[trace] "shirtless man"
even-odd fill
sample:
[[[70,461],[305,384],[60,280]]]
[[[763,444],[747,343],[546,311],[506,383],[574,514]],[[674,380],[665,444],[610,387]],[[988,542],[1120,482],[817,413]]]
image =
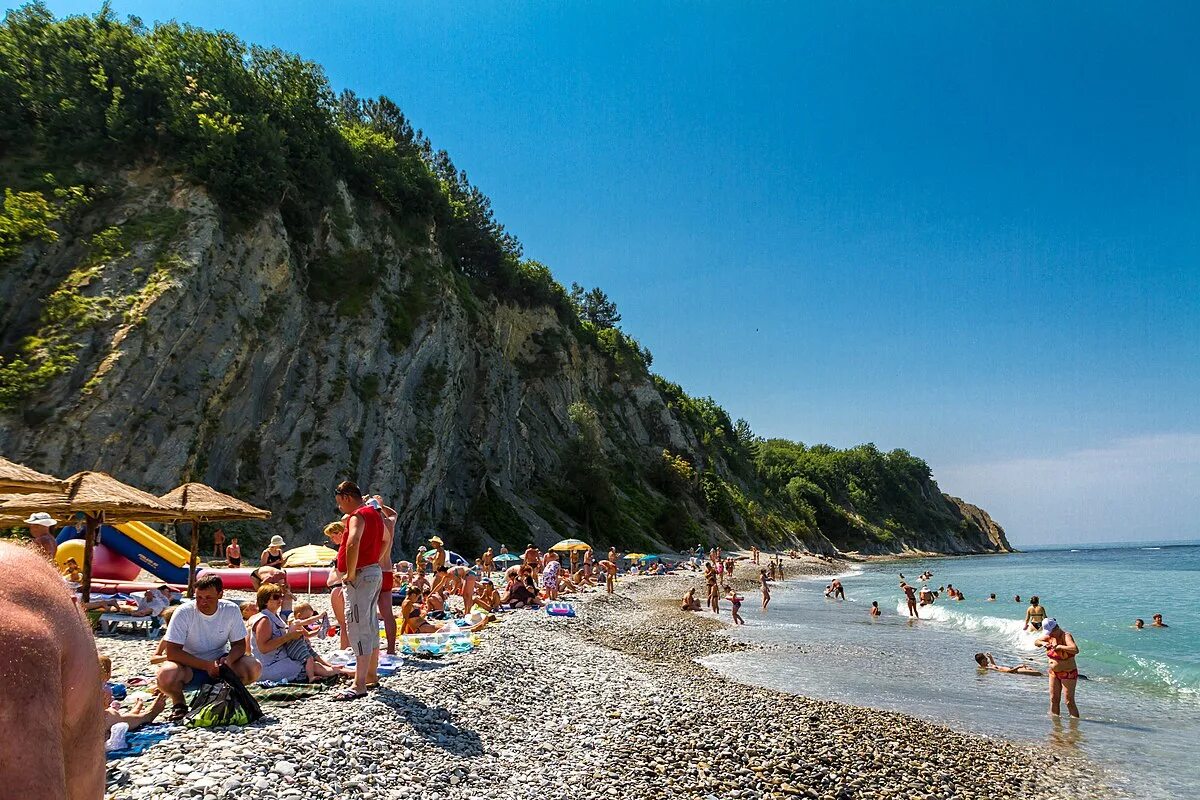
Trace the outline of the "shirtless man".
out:
[[[1163,620],[1163,615],[1160,613],[1155,613],[1152,618],[1152,622],[1150,627],[1161,628],[1165,628],[1169,627]]]
[[[835,578],[831,581],[832,595],[836,599],[845,600],[845,594],[844,587],[838,579]]]
[[[614,562],[605,560],[598,563],[598,567],[605,574],[606,589],[606,593],[611,594],[614,592],[614,581],[617,568]]]
[[[905,594],[907,608],[909,616],[915,618],[919,618],[917,607],[916,593],[914,587],[901,580],[900,587]]]
[[[1064,693],[1069,715],[1073,717],[1079,717],[1078,709],[1075,702],[1075,691],[1079,676],[1078,666],[1075,659],[1079,652],[1079,648],[1071,634],[1062,629],[1053,618],[1046,618],[1042,624],[1043,635],[1035,641],[1035,646],[1045,648],[1049,663],[1050,713],[1055,716],[1060,715],[1060,696]]]
[[[433,536],[428,541],[433,547],[433,555],[430,566],[431,570],[435,573],[441,568],[446,566],[447,560],[447,555],[444,546],[443,540],[437,536]]]
[[[992,670],[1008,674],[1016,674],[1036,676],[1042,676],[1043,673],[1027,665],[1022,664],[1015,666],[1002,666],[997,664],[991,653],[977,653],[974,657],[976,662],[981,669]]]
[[[0,761],[5,797],[38,799],[95,800],[105,795],[105,718],[99,711],[103,698],[97,672],[98,656],[92,636],[54,567],[45,558],[44,551],[0,541],[0,641],[0,685],[11,689],[0,693]]]
[[[231,568],[239,568],[241,565],[241,551],[237,537],[231,538],[230,543],[225,549],[227,566]]]
[[[685,594],[682,599],[681,606],[681,610],[686,611],[698,611],[702,609],[698,600],[695,596],[696,590],[692,586]]]
[[[377,602],[378,611],[384,625],[388,654],[396,656],[396,647],[397,625],[392,603],[392,593],[395,583],[394,565],[391,559],[394,532],[398,517],[398,511],[384,504],[380,494],[373,497],[378,504],[384,525],[383,541],[379,563],[382,573],[382,580]]]

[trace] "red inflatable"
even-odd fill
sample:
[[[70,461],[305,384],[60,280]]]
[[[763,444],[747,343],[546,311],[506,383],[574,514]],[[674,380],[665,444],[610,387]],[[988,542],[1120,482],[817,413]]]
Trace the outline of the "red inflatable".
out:
[[[289,586],[293,592],[328,592],[327,582],[330,571],[328,567],[285,567]],[[198,578],[211,574],[221,577],[224,589],[254,591],[254,586],[251,576],[252,568],[216,568],[199,570]]]
[[[92,564],[92,579],[101,579],[119,582],[128,582],[136,580],[142,570],[139,566],[101,543],[93,547]],[[81,539],[70,539],[57,546],[56,562],[61,565],[69,558],[73,558],[82,570],[84,561],[85,542]]]

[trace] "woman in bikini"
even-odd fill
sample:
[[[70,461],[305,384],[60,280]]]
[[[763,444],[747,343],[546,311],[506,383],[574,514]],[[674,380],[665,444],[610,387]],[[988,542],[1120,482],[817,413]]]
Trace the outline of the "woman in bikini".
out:
[[[1069,715],[1073,717],[1079,716],[1075,700],[1075,690],[1080,675],[1075,659],[1079,652],[1079,648],[1071,634],[1062,629],[1053,618],[1047,618],[1042,623],[1043,635],[1034,642],[1036,646],[1045,648],[1049,664],[1050,713],[1055,716],[1060,715],[1060,695],[1065,694],[1066,702]]]
[[[1044,608],[1040,604],[1038,595],[1030,597],[1030,603],[1027,609],[1024,628],[1027,630],[1041,630],[1043,621],[1047,617],[1047,613]]]

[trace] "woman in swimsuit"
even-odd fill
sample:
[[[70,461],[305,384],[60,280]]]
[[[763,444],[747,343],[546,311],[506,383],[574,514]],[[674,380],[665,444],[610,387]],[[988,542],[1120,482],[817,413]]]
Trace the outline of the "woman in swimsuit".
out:
[[[1042,623],[1043,636],[1035,641],[1036,646],[1045,648],[1049,663],[1050,714],[1057,716],[1060,712],[1060,695],[1065,694],[1068,712],[1071,717],[1079,717],[1075,699],[1075,690],[1080,675],[1075,659],[1079,652],[1079,648],[1071,634],[1062,629],[1053,618],[1047,618]]]
[[[260,566],[281,568],[283,564],[284,556],[282,549],[284,542],[281,536],[275,534],[272,538],[267,548],[261,553],[260,560]]]
[[[762,596],[762,609],[766,610],[770,602],[771,596],[769,585],[769,578],[765,569],[760,571],[760,584]]]
[[[1032,596],[1026,614],[1024,630],[1041,630],[1043,620],[1047,617],[1047,613],[1044,608],[1040,605],[1038,596]]]

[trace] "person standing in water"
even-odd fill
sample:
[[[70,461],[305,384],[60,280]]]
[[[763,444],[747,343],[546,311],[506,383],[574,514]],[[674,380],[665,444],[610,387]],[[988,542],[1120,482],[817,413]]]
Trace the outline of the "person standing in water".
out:
[[[906,603],[909,616],[915,618],[919,618],[917,607],[916,591],[913,586],[909,585],[906,581],[901,581],[900,588],[905,592]]]
[[[881,616],[881,611],[878,605],[878,601],[872,601],[871,607],[869,611],[870,616],[877,617]]]
[[[1075,690],[1080,675],[1075,659],[1079,652],[1079,648],[1072,635],[1061,628],[1053,618],[1046,618],[1042,623],[1043,635],[1035,641],[1035,646],[1045,648],[1049,663],[1050,714],[1056,716],[1060,715],[1060,698],[1064,693],[1069,716],[1080,717],[1075,700]]]
[[[1041,630],[1043,621],[1047,617],[1047,613],[1044,608],[1040,604],[1039,597],[1035,595],[1030,598],[1030,603],[1026,613],[1024,630]]]

